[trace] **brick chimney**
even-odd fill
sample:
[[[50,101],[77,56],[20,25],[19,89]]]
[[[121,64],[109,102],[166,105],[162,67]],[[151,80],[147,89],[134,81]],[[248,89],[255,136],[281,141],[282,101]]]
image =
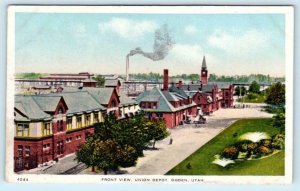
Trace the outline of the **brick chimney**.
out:
[[[163,90],[166,91],[168,90],[168,69],[164,69],[163,85]]]
[[[182,89],[182,82],[183,81],[179,80],[178,87],[180,89]]]

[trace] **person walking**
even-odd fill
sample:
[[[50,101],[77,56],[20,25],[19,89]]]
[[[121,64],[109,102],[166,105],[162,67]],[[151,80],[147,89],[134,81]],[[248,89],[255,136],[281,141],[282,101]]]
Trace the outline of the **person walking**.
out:
[[[170,137],[169,145],[171,145],[173,143],[173,139],[171,138]]]

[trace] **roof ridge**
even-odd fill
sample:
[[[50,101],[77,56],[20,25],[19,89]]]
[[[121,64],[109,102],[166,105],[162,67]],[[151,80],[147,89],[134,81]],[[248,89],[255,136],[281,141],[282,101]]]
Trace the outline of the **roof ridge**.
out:
[[[160,90],[156,87],[155,86],[156,90],[157,88],[159,93],[167,104],[170,110],[172,111],[173,110],[173,106],[171,105],[167,99],[163,94],[161,91],[162,90]]]

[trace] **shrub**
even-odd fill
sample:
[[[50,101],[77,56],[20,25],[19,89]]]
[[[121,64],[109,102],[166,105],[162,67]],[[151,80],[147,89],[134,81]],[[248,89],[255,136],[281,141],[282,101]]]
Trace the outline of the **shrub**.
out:
[[[223,157],[231,159],[235,159],[237,158],[239,153],[238,149],[234,146],[231,146],[224,148],[222,155]]]
[[[256,99],[257,97],[257,95],[253,93],[249,93],[247,96],[247,98],[251,100],[252,99]]]
[[[258,146],[258,144],[256,143],[251,143],[247,144],[247,150],[250,151],[254,151]]]
[[[257,153],[263,155],[267,155],[271,153],[272,153],[272,149],[269,148],[265,146],[259,146],[257,149]]]
[[[273,135],[272,142],[271,144],[274,149],[280,149],[280,150],[284,149],[285,145],[285,138],[283,134],[276,134],[274,137]]]
[[[272,147],[271,143],[272,145],[272,140],[270,139],[264,139],[260,141],[260,145],[270,148]]]
[[[186,166],[187,169],[192,169],[192,166],[189,162]]]

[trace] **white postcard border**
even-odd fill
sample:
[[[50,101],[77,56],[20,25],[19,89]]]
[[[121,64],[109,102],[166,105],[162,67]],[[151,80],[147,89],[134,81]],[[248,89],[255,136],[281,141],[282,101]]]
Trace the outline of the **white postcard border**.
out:
[[[292,182],[292,177],[293,141],[293,90],[294,36],[294,10],[292,6],[9,6],[8,11],[7,38],[7,86],[6,109],[6,180],[10,182],[27,183],[120,183],[144,183],[159,184],[163,183],[170,184],[184,184],[188,183],[199,184],[213,184],[217,183],[228,184],[287,184]],[[285,28],[286,32],[285,45],[286,61],[285,59],[286,85],[286,137],[285,160],[285,176],[184,176],[146,175],[53,175],[19,174],[13,173],[13,156],[14,134],[14,118],[13,113],[15,84],[14,82],[15,60],[15,12],[66,13],[127,13],[156,14],[160,13],[175,14],[219,14],[223,13],[240,14],[256,14],[260,13],[268,14],[272,13],[285,14]],[[62,178],[62,176],[68,176],[68,178]]]

